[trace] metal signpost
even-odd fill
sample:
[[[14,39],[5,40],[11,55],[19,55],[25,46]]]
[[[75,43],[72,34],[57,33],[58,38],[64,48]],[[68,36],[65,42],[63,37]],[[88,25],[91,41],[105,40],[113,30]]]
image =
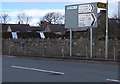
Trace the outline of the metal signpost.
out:
[[[92,28],[98,27],[97,26],[97,3],[89,3],[87,4],[81,4],[73,5],[69,5],[65,7],[65,28],[70,28],[70,56],[72,56],[72,28],[82,28],[80,29],[85,28],[90,28],[90,55],[92,59]]]
[[[107,3],[96,2],[96,3],[79,4],[71,5],[67,5],[65,8],[65,28],[69,28],[70,30],[70,56],[72,56],[72,29],[74,28],[78,28],[82,30],[83,28],[85,29],[90,28],[90,56],[92,59],[92,28],[96,28],[97,26],[97,16],[98,18],[97,12],[97,8],[102,8],[106,9],[106,35],[105,50],[105,58],[109,57],[108,56],[108,0],[107,1]]]
[[[70,28],[70,56],[72,56],[72,28]]]
[[[105,46],[105,57],[107,60],[108,56],[108,0],[107,0],[106,9],[106,33]]]
[[[93,49],[92,51],[93,48],[92,45],[92,27],[90,27],[90,57],[92,58]]]

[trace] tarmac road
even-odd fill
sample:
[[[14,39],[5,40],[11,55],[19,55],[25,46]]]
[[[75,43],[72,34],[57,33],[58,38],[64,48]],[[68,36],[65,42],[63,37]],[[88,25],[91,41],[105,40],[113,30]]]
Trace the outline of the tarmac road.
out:
[[[6,56],[8,57],[3,57],[3,64],[2,68],[3,72],[2,77],[3,75],[3,82],[120,82],[118,78],[118,66],[117,64],[113,64],[95,63],[83,63],[79,62],[61,61],[55,60],[43,59],[39,59],[23,58],[11,56]]]

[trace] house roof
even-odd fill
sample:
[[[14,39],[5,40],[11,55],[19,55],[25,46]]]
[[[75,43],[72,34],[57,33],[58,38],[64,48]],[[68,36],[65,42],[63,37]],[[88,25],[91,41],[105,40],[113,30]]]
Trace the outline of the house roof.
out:
[[[66,30],[64,25],[60,24],[49,24],[45,29],[46,32],[65,32]]]
[[[9,27],[10,29],[11,27],[12,32],[20,31],[21,32],[25,32],[29,30],[30,30],[30,26],[27,24],[2,24],[2,31],[7,31]]]
[[[30,32],[34,31],[36,32],[37,31],[44,31],[44,28],[41,27],[31,26],[29,24],[0,24],[1,25],[2,25],[2,31],[5,32],[9,30],[11,30],[13,32],[18,32],[16,31],[25,32],[32,31]]]
[[[44,29],[48,32],[61,32],[70,31],[70,28],[65,28],[65,25],[61,24],[63,25],[55,24],[50,24],[47,26],[48,27]],[[89,29],[87,28],[72,28],[72,31],[87,31]]]
[[[36,26],[32,26],[30,27],[31,31],[44,31],[44,29],[45,28]]]
[[[110,21],[115,21],[119,24],[117,25],[120,25],[119,22],[120,24],[120,19],[118,19],[110,18]]]

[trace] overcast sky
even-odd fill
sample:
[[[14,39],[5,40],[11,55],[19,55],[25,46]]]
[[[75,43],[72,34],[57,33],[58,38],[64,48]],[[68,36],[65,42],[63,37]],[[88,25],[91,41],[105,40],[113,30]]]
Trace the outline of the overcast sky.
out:
[[[8,23],[15,23],[17,22],[16,19],[17,14],[21,13],[22,12],[23,12],[28,15],[33,17],[31,23],[31,25],[36,25],[36,24],[40,17],[44,16],[46,13],[51,12],[61,12],[63,15],[65,12],[64,13],[65,9],[65,5],[76,4],[88,3],[97,2],[104,2],[105,4],[106,0],[2,0],[1,3],[2,1],[2,5],[0,7],[0,12],[7,13],[12,17],[11,21]],[[109,17],[111,17],[116,14],[118,13],[118,3],[120,0],[108,0],[109,2]]]

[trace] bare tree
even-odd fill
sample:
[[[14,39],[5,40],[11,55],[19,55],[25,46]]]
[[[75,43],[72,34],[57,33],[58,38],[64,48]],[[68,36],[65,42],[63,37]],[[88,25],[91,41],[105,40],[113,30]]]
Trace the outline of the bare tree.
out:
[[[29,24],[32,18],[31,16],[26,16],[26,21],[25,19],[26,24]]]
[[[25,15],[26,14],[22,13],[17,15],[18,21],[19,23],[23,24],[23,22],[25,19]]]
[[[118,15],[116,14],[114,14],[112,18],[114,19],[118,19]]]
[[[2,23],[2,16],[0,14],[0,23]]]
[[[40,26],[41,26],[42,18],[39,18],[39,21],[36,23]]]
[[[1,23],[2,23],[6,24],[10,19],[9,15],[6,13],[2,14],[1,15]]]
[[[44,17],[43,15],[43,19],[41,20],[43,20],[50,23],[51,25],[53,13],[47,13]]]
[[[56,21],[57,24],[65,24],[65,15],[61,15],[61,17],[59,17]]]
[[[29,24],[32,18],[32,17],[25,14],[25,13],[21,13],[17,15],[18,22],[21,24]]]
[[[61,13],[57,12],[50,12],[52,13],[47,13],[44,17],[43,15],[42,21],[45,21],[51,24],[62,24],[60,23],[64,22],[64,17]]]

